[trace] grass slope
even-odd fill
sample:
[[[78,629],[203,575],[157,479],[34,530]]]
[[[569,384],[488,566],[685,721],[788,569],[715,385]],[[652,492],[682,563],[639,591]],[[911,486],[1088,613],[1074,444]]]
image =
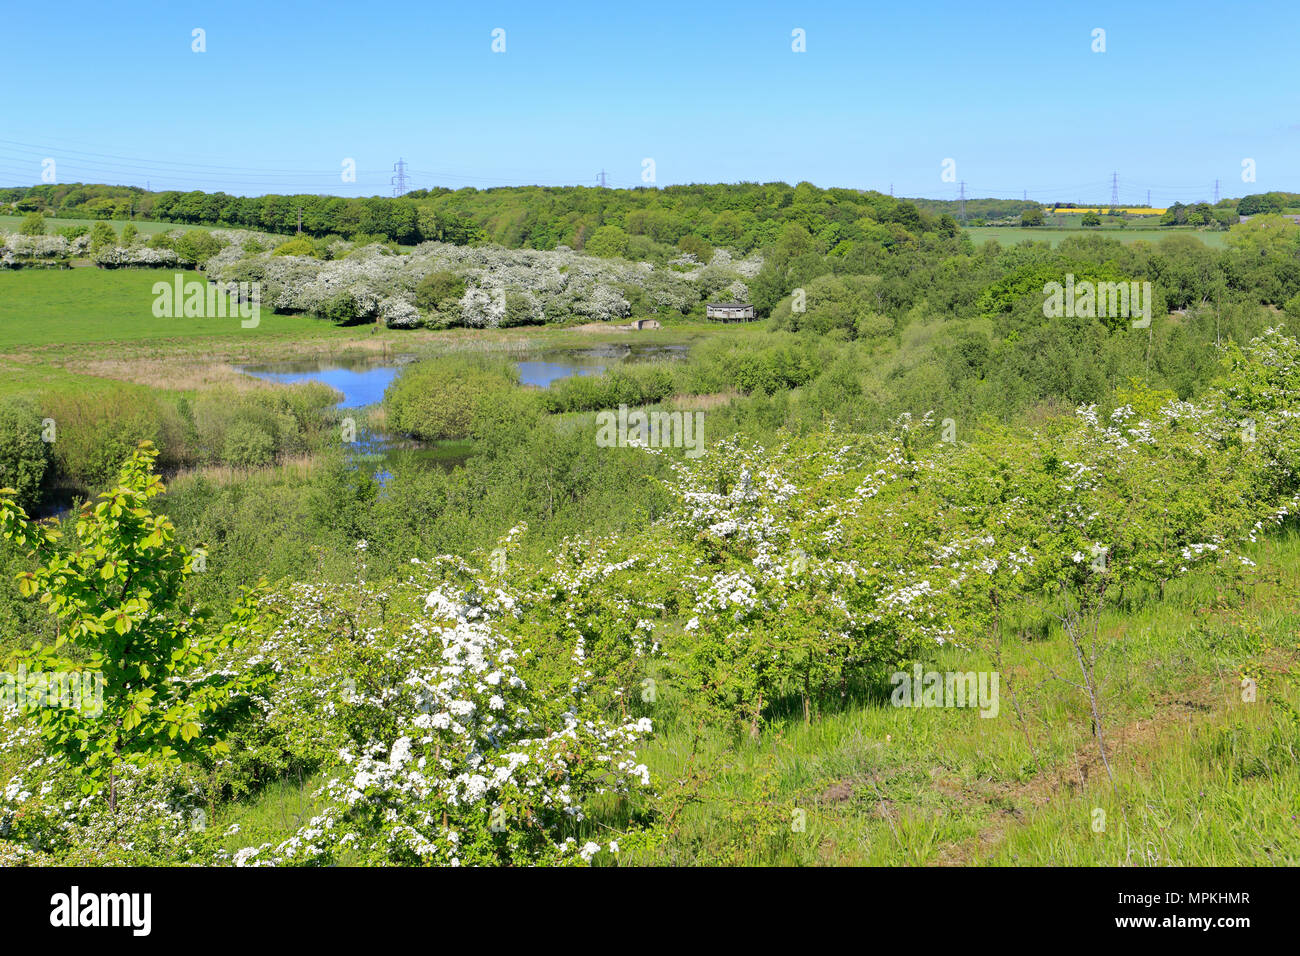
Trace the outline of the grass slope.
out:
[[[183,230],[197,229],[207,231],[229,227],[193,224],[185,224],[140,220],[132,220],[139,234],[147,236],[178,229]],[[93,226],[94,222],[104,221],[109,223],[120,236],[127,220],[102,220],[75,218],[57,218],[51,217],[46,219],[46,232],[53,235],[61,229],[71,226]],[[14,215],[0,215],[0,233],[16,232],[24,216]]]
[[[984,226],[980,227],[969,227],[965,230],[978,245],[995,238],[1003,246],[1015,245],[1026,241],[1049,242],[1054,248],[1067,238],[1078,236],[1100,236],[1126,243],[1139,241],[1156,242],[1174,235],[1190,235],[1212,248],[1225,248],[1227,232],[1204,231],[1181,228],[1058,228],[1052,227]]]
[[[206,284],[206,279],[200,272],[169,270],[109,270],[89,269],[55,270],[38,269],[0,273],[0,348],[65,343],[118,342],[152,339],[166,340],[208,336],[262,336],[282,334],[298,335],[331,331],[331,326],[311,317],[278,315],[264,307],[257,328],[243,328],[239,318],[168,318],[153,315],[155,282],[173,283],[177,274]]]

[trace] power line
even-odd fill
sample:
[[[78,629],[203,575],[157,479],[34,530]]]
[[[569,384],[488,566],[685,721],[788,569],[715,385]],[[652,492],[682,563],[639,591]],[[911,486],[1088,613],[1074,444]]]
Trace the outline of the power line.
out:
[[[573,185],[591,181],[582,176],[571,178],[553,171],[543,180],[536,171],[501,169],[496,177],[446,170],[413,170],[402,158],[393,166],[394,174],[386,183],[377,169],[363,174],[339,190],[338,170],[328,168],[302,169],[230,166],[127,156],[48,144],[42,145],[0,138],[0,174],[18,183],[29,179],[34,186],[42,157],[59,156],[59,182],[65,186],[74,182],[115,184],[139,188],[139,177],[144,174],[146,189],[152,191],[152,178],[160,179],[160,190],[215,192],[229,190],[247,195],[278,193],[334,194],[338,192],[382,195],[390,187],[395,195],[407,194],[415,183],[462,183],[481,186],[519,185]],[[1106,180],[1083,183],[1021,186],[1023,202],[1031,191],[1038,202],[1071,201],[1080,203],[1102,195]],[[1207,182],[1192,184],[1144,183],[1130,182],[1135,196],[1144,187],[1148,205],[1202,200]],[[1015,187],[999,186],[967,190],[963,180],[961,198],[965,217],[965,199],[1014,195]],[[645,188],[644,184],[611,180],[603,168],[595,183],[602,188]],[[1118,171],[1108,178],[1111,206],[1119,206]],[[1222,200],[1222,180],[1215,179],[1213,189],[1216,204]],[[890,195],[897,195],[896,183],[890,183]]]

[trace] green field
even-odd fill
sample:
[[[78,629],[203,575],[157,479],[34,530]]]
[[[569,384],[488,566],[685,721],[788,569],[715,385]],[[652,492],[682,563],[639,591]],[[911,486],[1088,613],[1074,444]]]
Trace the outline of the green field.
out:
[[[276,315],[269,309],[262,309],[257,328],[243,328],[239,318],[171,318],[154,316],[152,287],[159,281],[172,283],[176,274],[206,283],[202,272],[168,270],[104,270],[87,268],[67,270],[33,269],[0,273],[0,349],[61,343],[125,342],[219,336],[254,337],[325,334],[338,331],[330,324],[305,316]]]
[[[1004,245],[1014,245],[1025,241],[1048,242],[1054,247],[1067,238],[1079,236],[1101,236],[1127,243],[1141,241],[1158,242],[1171,236],[1189,235],[1214,248],[1222,248],[1226,246],[1227,231],[1203,231],[1184,228],[1102,228],[1010,227],[985,226],[981,227],[970,227],[965,230],[977,244],[993,239]]]
[[[132,222],[141,235],[151,235],[178,229],[184,230],[197,229],[208,231],[227,227],[204,225],[191,225],[151,221],[137,220]],[[93,226],[94,222],[107,221],[120,236],[127,220],[103,220],[72,218],[46,218],[46,232],[52,234],[70,226]],[[0,215],[0,233],[16,232],[24,217],[16,215]]]

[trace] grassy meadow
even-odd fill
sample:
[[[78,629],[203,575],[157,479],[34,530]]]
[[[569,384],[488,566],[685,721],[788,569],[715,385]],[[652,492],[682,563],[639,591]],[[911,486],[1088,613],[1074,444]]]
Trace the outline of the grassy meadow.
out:
[[[1026,241],[1049,242],[1054,248],[1067,238],[1100,235],[1126,244],[1141,241],[1156,243],[1173,235],[1190,235],[1212,248],[1224,248],[1227,233],[1222,231],[1200,230],[1181,227],[1135,226],[1131,225],[1125,228],[1045,225],[1041,227],[998,226],[972,226],[965,229],[975,243],[982,243],[992,239],[1004,245],[1018,244]]]
[[[52,233],[68,227],[80,226],[89,228],[98,222],[106,222],[120,235],[128,220],[110,220],[51,216],[46,218],[47,230]],[[131,221],[140,235],[149,236],[182,228],[209,231],[224,227],[213,225],[200,224],[183,226],[173,223],[137,219]],[[24,218],[19,215],[0,215],[0,233],[15,233]]]
[[[297,338],[330,334],[334,327],[306,316],[275,315],[269,308],[261,312],[257,328],[242,328],[240,317],[159,317],[154,314],[153,284],[161,281],[171,286],[179,273],[185,281],[207,282],[203,274],[192,270],[146,269],[103,270],[87,268],[67,270],[22,270],[0,275],[0,350],[36,346],[59,346],[64,344],[158,342],[199,338],[223,338],[228,336]]]

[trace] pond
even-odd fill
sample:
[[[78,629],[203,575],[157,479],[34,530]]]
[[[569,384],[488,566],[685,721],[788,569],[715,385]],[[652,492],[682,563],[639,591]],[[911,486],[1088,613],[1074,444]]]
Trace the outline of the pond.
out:
[[[661,360],[679,360],[685,358],[689,346],[681,345],[604,345],[589,347],[551,350],[538,353],[537,357],[515,362],[522,385],[547,389],[551,383],[560,379],[577,375],[600,375],[611,365]]]
[[[388,385],[396,378],[402,366],[412,360],[410,355],[321,360],[298,360],[239,367],[239,371],[254,377],[283,384],[294,384],[310,381],[320,382],[334,388],[344,396],[338,404],[338,408],[356,408],[379,403]]]
[[[408,354],[320,360],[296,360],[238,367],[241,372],[258,378],[283,384],[316,381],[333,387],[343,395],[338,408],[357,408],[381,402],[386,388],[415,356]],[[662,360],[680,360],[686,357],[688,345],[628,345],[614,344],[577,348],[542,350],[515,361],[522,385],[543,388],[560,379],[576,375],[599,375],[612,365]]]
[[[312,381],[329,385],[343,396],[336,409],[360,408],[381,403],[385,390],[415,356],[408,354],[327,359],[302,359],[237,367],[241,373],[286,385]],[[577,375],[597,375],[616,364],[685,359],[688,345],[632,345],[612,344],[577,348],[540,350],[514,362],[525,387],[548,388],[554,381]],[[381,481],[391,474],[391,468],[399,463],[449,470],[461,464],[474,452],[470,441],[420,443],[371,431],[363,425],[357,428],[356,440],[350,444],[350,456],[355,463],[372,467]]]

